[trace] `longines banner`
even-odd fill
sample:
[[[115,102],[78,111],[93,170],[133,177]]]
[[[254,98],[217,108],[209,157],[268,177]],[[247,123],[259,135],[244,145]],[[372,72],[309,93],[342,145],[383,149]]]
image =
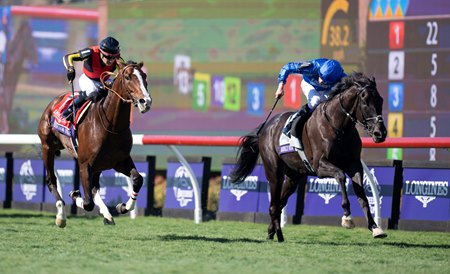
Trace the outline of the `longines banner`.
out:
[[[13,197],[13,201],[18,202],[42,203],[44,199],[44,166],[42,160],[18,159],[14,159],[14,170]]]
[[[270,192],[268,185],[268,181],[264,173],[264,169],[262,165],[257,165],[251,174],[240,184],[232,184],[229,179],[229,175],[233,166],[232,164],[222,164],[222,180],[219,204],[219,211],[224,212],[256,212],[267,213],[269,212]],[[287,211],[287,215],[295,215],[296,207],[296,200],[297,196],[294,192],[288,200]]]
[[[75,161],[71,160],[55,160],[55,171],[61,187],[63,192],[61,194],[64,201],[68,204],[72,203],[72,199],[69,196],[69,192],[73,190],[74,188]],[[46,186],[44,188],[44,203],[55,203],[56,201],[52,194],[48,190]]]
[[[334,178],[326,178],[320,179],[309,175],[307,182],[307,187],[304,211],[304,216],[343,216],[341,188]],[[395,171],[394,167],[369,167],[370,172],[375,176],[378,182],[378,189],[380,197],[381,215],[382,218],[389,218],[391,217],[394,176]],[[351,207],[351,212],[352,216],[364,216],[352,187],[350,178],[347,177],[346,183],[346,187]],[[369,201],[371,213],[374,214],[374,201],[370,186],[366,175],[364,175],[363,186]]]
[[[253,171],[242,183],[236,184],[231,183],[229,179],[229,175],[234,165],[232,164],[222,164],[222,173],[221,188],[219,202],[219,211],[224,212],[257,212],[258,208],[259,186],[264,178],[265,179],[263,167],[261,165],[257,165]]]
[[[114,207],[120,203],[126,203],[131,194],[131,190],[129,186],[129,182],[130,178],[124,175],[113,170],[107,170],[102,172],[102,174],[100,177],[100,195],[106,205],[110,207]],[[136,167],[139,172],[143,177],[144,183],[139,193],[137,200],[137,204],[138,208],[146,208],[147,204],[147,178],[148,162],[135,162]],[[82,189],[81,182],[80,183],[80,189]]]
[[[166,196],[165,201],[164,208],[179,209],[195,209],[195,201],[194,190],[190,179],[186,168],[178,162],[168,162],[167,169],[167,177]],[[204,163],[200,162],[194,163],[189,163],[199,184],[199,189],[201,194],[201,183],[203,180],[203,175]]]
[[[0,203],[4,201],[6,198],[6,158],[0,158]]]
[[[450,221],[450,202],[449,187],[450,169],[434,169],[412,168],[405,168],[403,172],[403,187],[400,219],[413,220]]]
[[[262,179],[259,184],[258,210],[257,212],[264,213],[268,213],[269,211],[270,202],[271,198],[270,193],[269,183],[265,176],[264,171],[263,171],[261,175],[261,179]],[[297,191],[291,195],[288,200],[287,206],[286,207],[286,211],[287,215],[292,216],[296,214],[297,192]]]

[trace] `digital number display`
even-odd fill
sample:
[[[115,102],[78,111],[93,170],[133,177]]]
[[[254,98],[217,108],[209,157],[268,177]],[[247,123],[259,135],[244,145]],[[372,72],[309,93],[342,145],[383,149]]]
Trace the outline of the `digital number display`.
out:
[[[448,105],[450,101],[450,82],[448,78],[450,70],[450,8],[450,2],[443,0],[438,0],[431,6],[425,1],[371,1],[367,25],[366,56],[366,73],[376,77],[378,89],[385,99],[386,117],[388,132],[388,137],[441,137],[450,136],[450,128],[448,124],[450,113]],[[387,158],[437,161],[450,159],[450,153],[446,150],[432,149],[413,149],[401,152],[401,149],[387,150]]]

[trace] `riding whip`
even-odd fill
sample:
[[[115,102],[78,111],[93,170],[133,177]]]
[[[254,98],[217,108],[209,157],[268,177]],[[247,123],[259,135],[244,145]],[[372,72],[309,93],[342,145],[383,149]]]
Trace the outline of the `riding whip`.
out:
[[[75,114],[76,110],[75,109],[75,105],[74,100],[75,102],[74,89],[73,81],[74,80],[70,81],[72,94],[72,121],[74,125],[75,123]]]
[[[260,126],[256,134],[257,135],[259,135],[260,132],[265,125],[272,113],[277,103],[281,97],[277,97],[275,102],[266,119],[265,120]]]

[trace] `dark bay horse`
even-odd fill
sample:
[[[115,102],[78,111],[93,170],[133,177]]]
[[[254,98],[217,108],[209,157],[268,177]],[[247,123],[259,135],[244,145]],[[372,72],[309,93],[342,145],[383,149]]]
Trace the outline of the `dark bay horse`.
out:
[[[138,107],[140,112],[144,113],[150,110],[152,100],[147,89],[147,75],[142,71],[143,62],[138,64],[131,61],[125,63],[118,61],[119,69],[112,86],[105,99],[92,104],[84,119],[78,126],[78,152],[74,151],[70,137],[60,133],[51,127],[52,110],[53,106],[62,100],[66,94],[60,95],[51,101],[43,113],[38,126],[38,134],[41,140],[43,161],[46,168],[46,182],[50,191],[56,199],[57,210],[56,223],[59,227],[64,227],[66,223],[66,217],[64,211],[64,202],[57,190],[57,183],[54,168],[55,155],[65,147],[73,157],[77,157],[80,171],[80,178],[85,196],[83,200],[79,190],[71,191],[70,196],[79,207],[89,211],[93,211],[95,201],[103,215],[105,224],[114,224],[113,218],[99,194],[99,178],[102,170],[113,169],[131,178],[133,183],[133,192],[127,203],[119,203],[116,208],[118,212],[123,214],[134,209],[138,193],[143,183],[143,178],[136,169],[135,165],[130,155],[132,144],[132,136],[130,128],[130,121],[131,105]]]
[[[255,166],[260,154],[264,167],[266,176],[269,182],[271,195],[270,207],[269,211],[271,220],[268,230],[268,239],[273,239],[276,232],[278,241],[283,242],[284,238],[281,230],[280,219],[282,209],[287,203],[289,196],[295,192],[296,184],[309,175],[315,175],[321,178],[326,177],[333,177],[340,185],[342,193],[342,206],[344,210],[342,225],[348,228],[355,227],[351,218],[350,205],[345,184],[346,180],[346,173],[352,180],[352,184],[368,223],[368,229],[372,231],[373,237],[380,238],[387,236],[375,222],[370,212],[369,204],[363,188],[363,169],[360,157],[362,146],[360,137],[355,125],[359,124],[370,134],[374,142],[379,143],[384,141],[387,133],[382,116],[382,110],[383,98],[379,95],[374,78],[370,79],[360,73],[354,73],[342,79],[332,90],[330,99],[320,104],[306,123],[301,132],[301,137],[307,159],[315,172],[309,172],[298,153],[279,154],[279,138],[286,121],[292,113],[288,112],[279,114],[270,119],[258,135],[254,132],[241,137],[237,163],[230,176],[233,182],[240,182],[251,173]]]

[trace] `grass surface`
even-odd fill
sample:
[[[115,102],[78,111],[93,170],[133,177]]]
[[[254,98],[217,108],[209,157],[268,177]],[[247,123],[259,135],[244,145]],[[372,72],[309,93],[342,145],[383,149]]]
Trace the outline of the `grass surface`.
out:
[[[116,226],[104,226],[101,218],[72,217],[68,221],[67,228],[61,229],[54,226],[54,214],[38,212],[0,209],[0,273],[7,273],[366,273],[370,272],[383,273],[447,273],[450,268],[450,237],[449,233],[388,231],[389,238],[373,240],[368,230],[359,228],[348,230],[338,227],[289,225],[283,229],[286,242],[265,241],[267,224],[213,221],[196,225],[192,220],[150,217],[142,217],[132,220],[127,217],[116,217]]]

